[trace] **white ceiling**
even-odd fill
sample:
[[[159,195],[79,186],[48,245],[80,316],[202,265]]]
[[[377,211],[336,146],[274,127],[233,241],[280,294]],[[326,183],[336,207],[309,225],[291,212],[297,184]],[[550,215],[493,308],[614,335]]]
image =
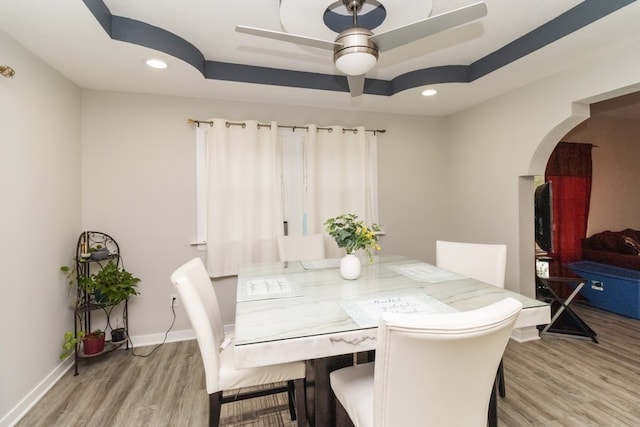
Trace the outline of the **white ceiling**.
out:
[[[640,39],[640,4],[634,2],[554,42],[469,83],[429,84],[440,91],[436,97],[426,98],[419,96],[425,85],[402,91],[391,96],[369,95],[353,98],[346,92],[224,81],[205,78],[194,66],[161,51],[110,38],[84,2],[73,0],[1,0],[0,5],[0,29],[40,57],[52,67],[83,88],[218,99],[225,99],[345,109],[424,115],[446,115],[575,65],[614,47]],[[130,18],[164,29],[191,43],[207,60],[333,75],[339,75],[330,52],[238,33],[233,30],[239,24],[283,31],[281,12],[288,32],[331,40],[336,36],[323,23],[321,12],[336,1],[266,0],[185,0],[181,1],[137,0],[103,0],[112,15]],[[381,54],[378,64],[366,77],[375,79],[390,80],[407,72],[447,65],[469,65],[512,42],[583,2],[578,0],[486,0],[489,15],[478,20]],[[478,0],[435,0],[415,1],[379,0],[387,10],[387,18],[373,33],[474,3]],[[151,70],[144,65],[144,60],[153,57],[163,58],[170,66],[164,71]]]

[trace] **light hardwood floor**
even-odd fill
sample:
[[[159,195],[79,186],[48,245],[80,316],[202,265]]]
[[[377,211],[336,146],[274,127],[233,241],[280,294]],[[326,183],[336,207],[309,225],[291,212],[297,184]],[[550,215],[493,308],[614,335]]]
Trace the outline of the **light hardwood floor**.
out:
[[[507,396],[499,400],[499,427],[542,426],[640,426],[640,321],[627,318],[576,304],[576,310],[598,334],[599,344],[581,339],[547,336],[538,341],[521,344],[511,341],[504,356]],[[17,425],[21,427],[42,426],[132,426],[207,426],[208,399],[204,386],[204,375],[196,341],[165,344],[148,358],[134,357],[123,351],[81,364],[79,377],[69,371]],[[227,426],[296,426],[289,418],[285,394],[224,405],[220,424]],[[140,348],[135,353],[146,353],[150,348]]]

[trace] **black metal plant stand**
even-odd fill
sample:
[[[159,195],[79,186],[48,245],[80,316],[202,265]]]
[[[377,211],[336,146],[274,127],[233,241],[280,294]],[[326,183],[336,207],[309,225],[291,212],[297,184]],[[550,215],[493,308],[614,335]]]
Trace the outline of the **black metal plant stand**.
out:
[[[122,318],[125,331],[125,338],[119,342],[106,341],[103,352],[89,355],[85,354],[79,343],[75,343],[74,360],[74,375],[79,375],[78,364],[80,359],[99,357],[125,345],[127,350],[129,348],[128,335],[128,299],[117,305],[103,302],[93,294],[83,290],[81,286],[78,286],[74,311],[74,335],[77,339],[79,331],[83,330],[88,334],[93,330],[91,325],[93,312],[100,310],[105,314],[107,327],[104,332],[115,329],[111,326],[110,319],[113,310],[118,306],[122,306]],[[120,268],[122,263],[119,246],[115,240],[108,234],[96,231],[85,231],[80,234],[77,242],[75,259],[76,267],[76,279],[77,283],[100,270],[108,263],[114,263]]]

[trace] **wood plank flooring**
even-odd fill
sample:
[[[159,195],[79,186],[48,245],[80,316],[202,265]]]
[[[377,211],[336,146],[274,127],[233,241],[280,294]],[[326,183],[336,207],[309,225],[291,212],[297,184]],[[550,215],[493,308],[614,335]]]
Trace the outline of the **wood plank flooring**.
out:
[[[581,339],[547,336],[538,341],[521,344],[510,341],[504,357],[507,396],[499,400],[499,427],[554,426],[640,426],[640,322],[588,307],[576,305],[575,310],[598,334],[599,344]],[[143,426],[207,426],[208,400],[204,384],[204,375],[196,341],[165,344],[149,357],[134,357],[125,351],[117,351],[108,356],[80,364],[80,375],[75,377],[69,371],[17,425],[21,427],[116,426],[134,427]],[[289,418],[286,394],[223,405],[221,425],[246,427],[297,426]],[[135,353],[146,354],[151,348],[140,348]]]

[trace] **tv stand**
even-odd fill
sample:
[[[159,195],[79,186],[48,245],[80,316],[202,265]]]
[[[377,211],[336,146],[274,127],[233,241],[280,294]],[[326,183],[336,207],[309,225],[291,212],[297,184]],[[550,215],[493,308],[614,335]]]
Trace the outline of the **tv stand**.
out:
[[[552,318],[550,322],[541,330],[540,334],[552,334],[566,336],[590,338],[593,342],[598,343],[596,332],[587,325],[569,306],[574,299],[585,285],[586,281],[580,278],[556,277],[537,277],[537,282],[539,283],[540,299],[544,299],[551,303]],[[566,298],[561,297],[554,287],[563,288],[574,288]]]

